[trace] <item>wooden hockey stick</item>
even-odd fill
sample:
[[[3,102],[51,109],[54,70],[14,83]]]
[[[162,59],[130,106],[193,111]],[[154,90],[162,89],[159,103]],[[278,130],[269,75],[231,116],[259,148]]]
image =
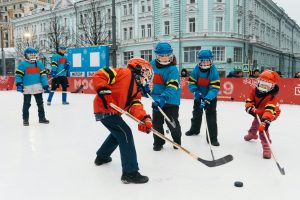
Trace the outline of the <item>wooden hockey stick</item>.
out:
[[[155,130],[156,129],[151,128],[151,131],[156,135],[162,139],[169,142],[174,146],[183,151],[193,158],[199,161],[205,165],[209,167],[214,167],[218,166],[223,165],[233,160],[233,156],[232,155],[228,155],[224,157],[212,161],[203,159],[199,157],[185,148],[166,137],[162,134]],[[136,118],[126,111],[124,110],[112,103],[110,103],[110,106],[122,114],[124,114],[126,115],[138,123],[143,123],[143,122]]]

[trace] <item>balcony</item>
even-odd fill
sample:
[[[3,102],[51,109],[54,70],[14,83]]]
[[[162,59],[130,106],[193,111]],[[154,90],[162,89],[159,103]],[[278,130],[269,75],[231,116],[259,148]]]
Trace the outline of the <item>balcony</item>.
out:
[[[146,12],[142,13],[139,13],[138,16],[140,18],[152,18],[152,12]]]

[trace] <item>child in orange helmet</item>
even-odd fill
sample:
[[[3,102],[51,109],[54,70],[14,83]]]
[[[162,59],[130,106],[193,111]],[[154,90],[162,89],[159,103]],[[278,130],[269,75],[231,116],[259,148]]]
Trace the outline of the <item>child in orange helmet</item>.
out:
[[[141,58],[136,57],[129,60],[126,68],[102,68],[94,74],[92,78],[93,82],[93,86],[97,94],[94,99],[94,110],[96,121],[100,121],[110,132],[108,136],[97,152],[97,156],[94,163],[98,166],[112,161],[111,155],[117,147],[119,147],[123,172],[120,180],[124,183],[144,183],[148,182],[148,176],[143,176],[137,171],[139,170],[133,136],[130,128],[122,118],[120,113],[110,106],[110,102],[125,110],[144,123],[138,124],[138,129],[143,132],[149,133],[152,127],[152,121],[150,115],[146,113],[141,102],[142,93],[148,85],[153,80],[153,72],[151,64],[147,61]]]
[[[263,133],[265,131],[268,138],[271,144],[271,142],[268,129],[272,121],[276,120],[280,114],[280,110],[278,100],[276,97],[279,91],[279,87],[277,84],[280,78],[276,71],[266,70],[259,76],[256,88],[253,88],[249,97],[246,101],[245,107],[247,112],[254,117],[254,119],[250,128],[247,135],[244,136],[244,140],[247,141],[258,138],[257,132],[259,132],[259,135],[263,149],[263,158],[267,159],[271,159],[271,153],[270,148]],[[255,115],[258,115],[262,121],[260,125]]]

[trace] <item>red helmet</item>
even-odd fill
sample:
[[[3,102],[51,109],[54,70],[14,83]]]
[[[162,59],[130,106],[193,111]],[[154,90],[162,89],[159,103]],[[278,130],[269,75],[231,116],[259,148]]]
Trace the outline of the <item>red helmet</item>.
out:
[[[144,84],[148,84],[153,80],[154,74],[152,69],[152,65],[146,60],[142,58],[137,57],[133,57],[135,58],[132,58],[128,61],[127,66],[130,69],[137,75],[140,77],[141,84],[146,85]]]
[[[280,77],[279,76],[277,72],[270,70],[265,70],[265,71],[261,73],[257,80],[258,80],[257,88],[262,92],[268,92],[274,88],[274,87],[278,82]]]

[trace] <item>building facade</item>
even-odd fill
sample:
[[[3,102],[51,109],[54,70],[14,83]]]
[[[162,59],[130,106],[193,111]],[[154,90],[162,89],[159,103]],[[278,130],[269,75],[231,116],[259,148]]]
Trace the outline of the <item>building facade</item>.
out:
[[[158,41],[165,40],[170,41],[174,49],[179,69],[185,68],[192,69],[197,63],[196,53],[201,49],[211,48],[215,56],[214,61],[223,77],[232,69],[242,69],[246,71],[253,68],[280,70],[285,77],[292,77],[295,72],[300,70],[300,27],[279,7],[272,0],[116,0],[117,39],[118,49],[118,66],[125,66],[127,61],[134,56],[139,56],[149,60],[154,58],[153,48]],[[37,27],[35,33],[37,38],[41,38],[43,27],[39,24],[48,23],[52,12],[57,12],[62,19],[62,23],[67,21],[66,25],[72,29],[81,40],[85,40],[86,34],[82,32],[82,19],[87,18],[92,9],[88,6],[91,1],[77,1],[71,6],[61,7],[54,11],[39,13],[21,18],[15,19],[16,39],[24,32],[24,28]],[[101,13],[106,15],[105,25],[108,31],[105,42],[109,44],[111,40],[111,15],[112,11],[111,0],[102,0],[102,9]]]

